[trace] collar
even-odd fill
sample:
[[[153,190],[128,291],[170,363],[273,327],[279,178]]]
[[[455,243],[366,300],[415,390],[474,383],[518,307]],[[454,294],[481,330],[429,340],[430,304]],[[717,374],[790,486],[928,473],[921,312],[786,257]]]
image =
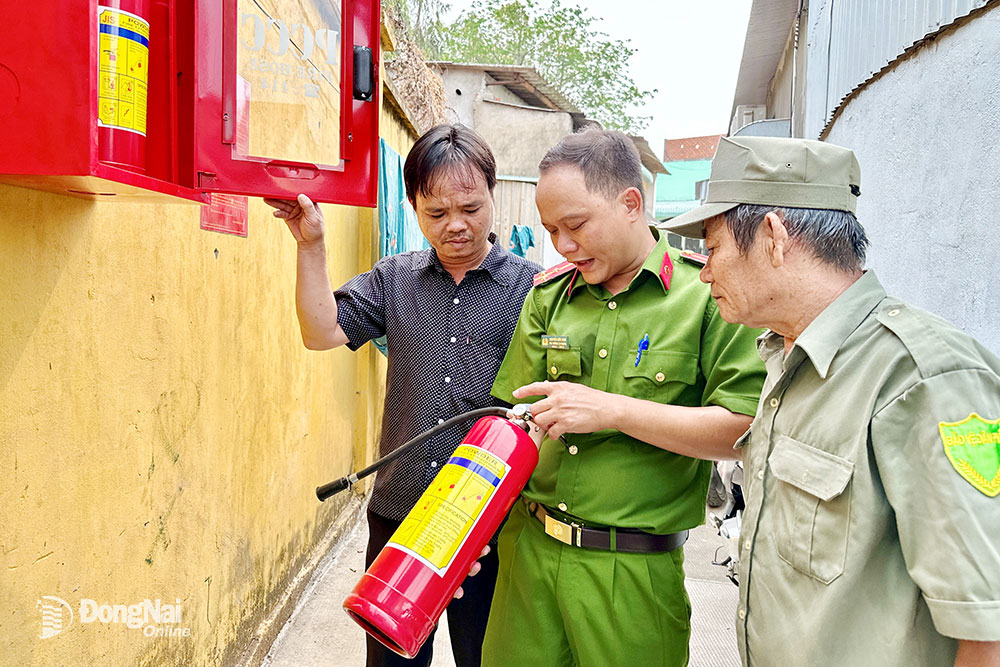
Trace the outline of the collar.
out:
[[[491,232],[488,238],[492,246],[488,254],[477,268],[470,271],[485,270],[496,282],[509,287],[514,286],[516,281],[516,270],[512,262],[508,261],[510,256],[498,241],[496,234]],[[433,269],[441,273],[448,273],[441,264],[435,249],[431,248],[420,252],[415,256],[413,266],[417,270]]]
[[[661,236],[657,228],[651,228],[654,238],[658,241],[645,260],[625,291],[632,289],[643,276],[643,272],[653,274],[662,287],[665,294],[669,291],[674,268],[670,255],[670,247],[667,241],[666,235]],[[567,288],[567,298],[572,296],[577,286],[588,284],[581,279],[578,283],[579,270],[575,270]]]
[[[886,292],[873,271],[868,270],[814,319],[798,338],[787,356],[790,360],[797,347],[809,358],[821,378],[825,379],[834,358],[847,339],[862,323],[886,296]],[[768,331],[758,338],[758,350],[764,362],[784,348],[783,337],[772,331]]]

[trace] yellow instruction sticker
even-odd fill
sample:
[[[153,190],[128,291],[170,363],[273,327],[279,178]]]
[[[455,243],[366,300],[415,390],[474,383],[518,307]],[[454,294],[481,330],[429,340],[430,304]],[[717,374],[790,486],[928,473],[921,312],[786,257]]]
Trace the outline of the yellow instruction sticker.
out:
[[[484,508],[510,468],[504,461],[480,448],[464,444],[458,447],[391,538],[389,544],[418,558],[440,575],[444,574],[474,526]]]
[[[99,126],[112,127],[146,135],[149,47],[149,23],[140,17],[120,10],[98,6],[99,44],[98,73],[99,94],[98,121]]]

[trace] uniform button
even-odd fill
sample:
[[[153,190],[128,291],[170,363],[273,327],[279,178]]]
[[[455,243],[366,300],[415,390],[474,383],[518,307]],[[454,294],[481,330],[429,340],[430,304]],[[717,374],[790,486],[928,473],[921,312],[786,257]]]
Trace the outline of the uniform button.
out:
[[[660,372],[658,372],[655,376],[656,381],[659,382],[663,382],[665,378],[665,377],[664,373]]]
[[[549,369],[551,374],[554,376],[557,374],[557,367],[554,365]]]
[[[453,301],[454,304],[459,304],[459,300],[458,298],[454,298]]]
[[[749,550],[751,546],[751,541],[749,538],[745,540],[744,545],[744,549]]]
[[[738,612],[738,617],[739,615],[740,620],[745,620],[746,616],[746,612],[745,609],[741,608]]]
[[[761,480],[764,478],[764,473],[763,469],[758,471],[757,476],[758,479]]]
[[[445,383],[449,383],[451,382],[451,378],[449,377],[445,377],[444,380]]]
[[[435,461],[431,461],[430,463],[430,467],[434,468],[437,467],[437,462]]]
[[[559,510],[564,512],[567,511],[567,507],[566,503],[562,502],[557,505]]]
[[[887,313],[889,317],[893,317],[897,316],[900,312],[900,310],[898,309],[894,309],[892,310],[891,310]]]
[[[779,404],[779,399],[775,397],[770,399],[769,403],[772,408],[776,408]]]
[[[617,303],[614,301],[610,301],[608,304],[608,308],[611,310],[615,310],[617,307]]]
[[[437,421],[438,424],[442,424],[445,420],[443,418],[439,418]]]
[[[608,354],[608,350],[601,348],[603,349],[599,350],[598,354],[600,358],[606,358]]]
[[[571,445],[568,449],[569,454],[572,455],[576,455],[579,451],[577,446],[575,445]]]
[[[457,339],[456,337],[451,337],[450,340],[451,343],[456,343]]]

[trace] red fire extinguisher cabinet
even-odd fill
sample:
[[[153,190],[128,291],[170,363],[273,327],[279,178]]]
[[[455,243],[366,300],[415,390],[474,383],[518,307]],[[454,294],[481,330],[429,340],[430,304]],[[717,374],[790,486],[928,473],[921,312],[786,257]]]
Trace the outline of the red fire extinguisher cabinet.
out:
[[[301,192],[318,201],[370,207],[376,204],[379,97],[379,0],[148,0],[148,96],[143,164],[132,167],[108,158],[99,141],[100,54],[99,4],[128,7],[128,0],[37,0],[29,11],[7,11],[0,30],[0,182],[85,197],[165,200],[164,196],[204,203],[210,192],[289,198]]]

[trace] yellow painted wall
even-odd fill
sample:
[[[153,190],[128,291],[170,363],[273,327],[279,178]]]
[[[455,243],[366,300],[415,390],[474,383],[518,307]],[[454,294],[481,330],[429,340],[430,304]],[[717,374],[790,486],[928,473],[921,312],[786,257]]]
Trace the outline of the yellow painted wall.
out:
[[[313,488],[371,459],[380,418],[385,360],[369,345],[358,351],[309,352],[301,345],[294,306],[295,242],[259,199],[250,201],[249,237],[239,238],[200,230],[198,206],[95,202],[0,185],[0,665],[214,665],[233,661],[346,502],[348,493],[320,505]],[[62,634],[43,640],[37,599],[51,595],[67,601],[76,615],[82,597],[109,604],[135,604],[146,598],[181,604],[182,627],[190,627],[190,637],[148,637],[121,624],[81,623],[78,617]],[[378,222],[374,210],[327,206],[330,276],[335,287],[377,259]],[[383,112],[383,135],[404,155],[413,140],[395,117]]]

